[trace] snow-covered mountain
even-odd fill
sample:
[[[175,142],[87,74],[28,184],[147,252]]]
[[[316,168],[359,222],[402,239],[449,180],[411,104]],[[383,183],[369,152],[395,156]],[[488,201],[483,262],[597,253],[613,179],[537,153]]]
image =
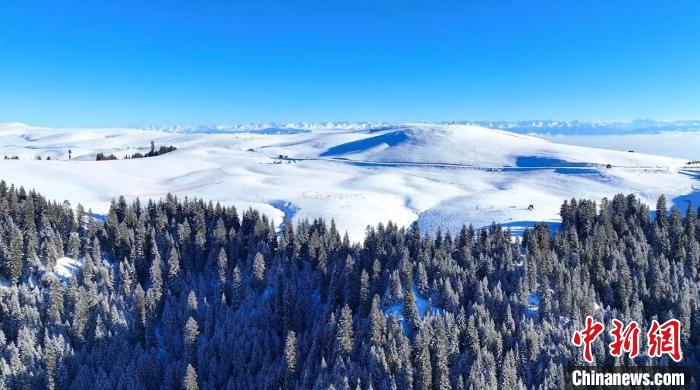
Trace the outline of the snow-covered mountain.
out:
[[[679,201],[695,191],[696,179],[688,172],[685,160],[654,155],[561,144],[532,136],[474,125],[426,124],[332,124],[261,125],[246,127],[226,127],[213,131],[195,128],[148,128],[62,129],[40,128],[19,124],[0,125],[0,156],[18,156],[19,160],[0,160],[0,179],[90,208],[96,213],[106,213],[112,198],[123,195],[129,198],[160,198],[169,193],[259,209],[279,222],[285,216],[291,219],[333,218],[341,229],[348,231],[353,239],[361,239],[367,225],[391,220],[403,226],[417,221],[424,230],[456,230],[464,223],[485,226],[495,221],[514,228],[526,226],[535,221],[557,221],[561,202],[572,197],[598,199],[620,193],[634,193],[652,206],[661,193]],[[151,140],[158,146],[175,145],[177,150],[157,157],[109,161],[94,161],[98,153],[113,154],[119,157],[149,150]]]
[[[700,120],[670,121],[663,121],[648,119],[638,119],[629,122],[617,121],[598,122],[547,120],[508,121],[473,121],[441,122],[436,124],[456,124],[471,125],[525,134],[589,135],[605,135],[644,134],[664,132],[691,132],[700,131]],[[400,124],[388,122],[304,122],[282,123],[271,122],[267,123],[228,125],[224,124],[216,125],[177,125],[169,126],[147,125],[133,125],[129,128],[180,133],[226,133],[249,132],[271,133],[278,132],[297,132],[334,129],[339,130],[365,130],[385,127],[400,126]]]
[[[390,126],[393,124],[382,122],[304,122],[282,123],[268,122],[270,123],[259,123],[232,125],[175,125],[169,126],[147,125],[145,126],[133,125],[129,128],[157,131],[180,133],[199,133],[206,134],[229,133],[239,133],[244,132],[265,134],[305,132],[319,129],[328,130],[332,129],[349,131],[356,130],[364,130]]]
[[[493,121],[459,122],[465,124],[471,124],[521,133],[542,134],[579,135],[603,135],[642,134],[666,132],[693,131],[700,131],[700,121],[696,120],[678,121],[661,121],[646,119],[640,119],[628,122],[593,122],[571,121],[540,120],[524,121]]]

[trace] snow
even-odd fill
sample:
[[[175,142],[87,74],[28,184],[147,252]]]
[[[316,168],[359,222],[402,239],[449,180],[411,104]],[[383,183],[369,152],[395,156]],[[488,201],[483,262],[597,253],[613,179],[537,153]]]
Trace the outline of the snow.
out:
[[[557,221],[512,221],[514,222],[503,223],[500,225],[504,228],[508,228],[511,229],[511,235],[517,237],[522,237],[525,229],[530,229],[534,228],[535,224],[540,223],[546,223],[549,227],[550,233],[561,231],[561,222]]]
[[[262,299],[265,301],[269,301],[269,300],[273,295],[275,291],[272,287],[266,287],[263,291],[261,295]]]
[[[527,297],[528,305],[533,306],[537,306],[540,304],[541,300],[540,296],[536,293],[529,293]]]
[[[392,132],[347,143],[332,147],[319,155],[322,156],[335,156],[353,153],[354,152],[362,152],[380,147],[380,150],[406,142],[409,139],[407,135],[404,131],[399,131],[395,132]]]
[[[629,152],[631,150],[635,153],[653,153],[665,155],[688,160],[696,160],[700,159],[700,132],[666,132],[647,134],[641,134],[619,135],[612,134],[606,135],[553,135],[545,137],[550,141],[560,143],[609,149]]]
[[[690,205],[696,209],[700,206],[700,170],[694,169],[689,169],[685,170],[680,170],[681,174],[687,175],[697,181],[699,183],[692,186],[692,191],[686,194],[678,196],[672,199],[671,200],[671,204],[679,208],[683,214],[685,213]]]
[[[420,318],[425,317],[429,311],[435,314],[439,315],[443,313],[443,309],[439,307],[432,305],[430,301],[420,295],[414,282],[412,288],[415,299],[417,311]],[[384,312],[387,317],[394,315],[396,316],[400,323],[404,324],[405,321],[403,315],[403,306],[404,302],[403,301],[384,308]]]
[[[541,301],[541,297],[536,293],[529,293],[527,297],[527,305],[525,313],[528,318],[533,318],[538,316],[539,312],[539,305]]]
[[[181,197],[198,197],[243,209],[256,208],[279,224],[285,216],[295,221],[317,218],[334,219],[341,230],[347,230],[352,240],[362,240],[366,226],[390,220],[404,227],[417,220],[423,232],[457,230],[464,223],[480,227],[496,222],[505,224],[517,232],[537,221],[558,222],[561,203],[571,197],[597,199],[621,193],[634,193],[653,208],[660,193],[671,200],[694,193],[700,179],[683,168],[686,159],[562,144],[533,136],[469,125],[407,124],[296,124],[285,125],[269,124],[242,126],[200,126],[157,128],[56,129],[17,124],[0,124],[0,157],[18,155],[21,160],[0,160],[0,178],[19,186],[36,189],[51,198],[79,203],[97,215],[107,214],[111,199],[123,194],[127,200],[164,197],[168,192]],[[96,153],[123,155],[147,151],[152,140],[157,146],[174,144],[179,150],[157,157],[114,161],[94,161]],[[73,160],[68,160],[68,150],[72,151]]]
[[[82,264],[80,261],[66,257],[62,257],[57,260],[53,271],[54,275],[58,277],[58,279],[65,283],[67,283],[79,274],[81,270]]]

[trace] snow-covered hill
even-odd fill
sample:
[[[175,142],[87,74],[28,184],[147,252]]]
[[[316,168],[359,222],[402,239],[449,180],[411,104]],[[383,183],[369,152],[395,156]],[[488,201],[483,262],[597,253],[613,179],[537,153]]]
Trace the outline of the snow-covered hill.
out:
[[[105,213],[113,197],[123,194],[128,198],[160,198],[170,192],[180,196],[194,196],[247,208],[254,207],[270,215],[279,223],[284,215],[291,218],[334,218],[341,229],[347,229],[354,240],[362,238],[366,225],[391,220],[405,226],[417,220],[425,230],[458,229],[463,222],[483,226],[495,221],[518,229],[539,220],[556,221],[561,201],[573,197],[600,198],[618,193],[635,193],[652,206],[661,193],[673,198],[692,193],[695,177],[684,173],[684,161],[667,157],[559,144],[535,137],[472,125],[446,125],[424,124],[391,125],[383,124],[313,124],[244,126],[237,128],[165,128],[61,129],[39,128],[21,124],[0,124],[0,156],[19,156],[19,160],[0,160],[0,179],[29,188],[35,188],[49,196],[81,204],[97,213]],[[151,140],[158,146],[174,145],[179,149],[158,157],[111,161],[94,161],[97,153],[124,155],[148,151]]]

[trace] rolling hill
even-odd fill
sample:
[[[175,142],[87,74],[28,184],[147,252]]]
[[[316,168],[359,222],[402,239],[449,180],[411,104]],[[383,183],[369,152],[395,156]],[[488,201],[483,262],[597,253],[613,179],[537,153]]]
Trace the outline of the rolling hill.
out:
[[[123,194],[128,198],[159,198],[169,193],[259,209],[280,223],[284,216],[296,220],[303,218],[331,218],[354,239],[361,239],[367,225],[391,220],[403,226],[416,221],[427,231],[458,229],[464,222],[483,227],[495,221],[517,230],[536,221],[556,221],[562,200],[574,197],[598,199],[620,193],[633,193],[652,206],[661,193],[672,199],[694,193],[695,176],[687,174],[683,160],[655,155],[560,144],[531,136],[471,125],[405,124],[401,125],[333,124],[220,128],[216,131],[203,131],[204,127],[171,128],[55,129],[16,124],[0,125],[0,156],[18,156],[19,160],[0,160],[0,178],[18,186],[33,188],[59,199],[67,199],[74,205],[81,203],[98,214],[106,212],[112,198]],[[151,140],[158,146],[175,145],[178,150],[157,157],[95,162],[96,153],[113,154],[119,157],[149,150]]]

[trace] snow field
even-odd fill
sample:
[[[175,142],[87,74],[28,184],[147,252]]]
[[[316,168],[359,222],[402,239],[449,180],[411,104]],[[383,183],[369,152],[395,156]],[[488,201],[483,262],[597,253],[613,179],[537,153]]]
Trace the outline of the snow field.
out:
[[[0,155],[19,156],[20,160],[0,160],[0,178],[12,184],[36,189],[52,198],[78,203],[98,214],[106,213],[112,198],[123,195],[128,199],[158,199],[170,192],[179,197],[196,197],[232,205],[240,209],[256,208],[279,224],[291,209],[293,221],[316,218],[333,219],[341,231],[347,230],[352,240],[362,240],[367,226],[390,220],[404,227],[417,220],[423,232],[458,230],[464,222],[481,228],[495,221],[516,229],[536,221],[557,221],[561,202],[572,197],[598,199],[621,193],[633,193],[652,206],[661,193],[672,199],[694,193],[700,187],[696,176],[682,172],[685,160],[654,155],[559,144],[535,137],[469,125],[412,124],[375,128],[359,126],[308,126],[304,131],[260,129],[255,132],[203,133],[125,129],[47,129],[18,124],[0,125]],[[158,157],[115,161],[93,161],[98,152],[121,156],[149,150],[151,140],[159,147],[173,145],[179,149]],[[556,160],[568,169],[527,165]],[[73,160],[68,160],[68,149],[73,152]]]

